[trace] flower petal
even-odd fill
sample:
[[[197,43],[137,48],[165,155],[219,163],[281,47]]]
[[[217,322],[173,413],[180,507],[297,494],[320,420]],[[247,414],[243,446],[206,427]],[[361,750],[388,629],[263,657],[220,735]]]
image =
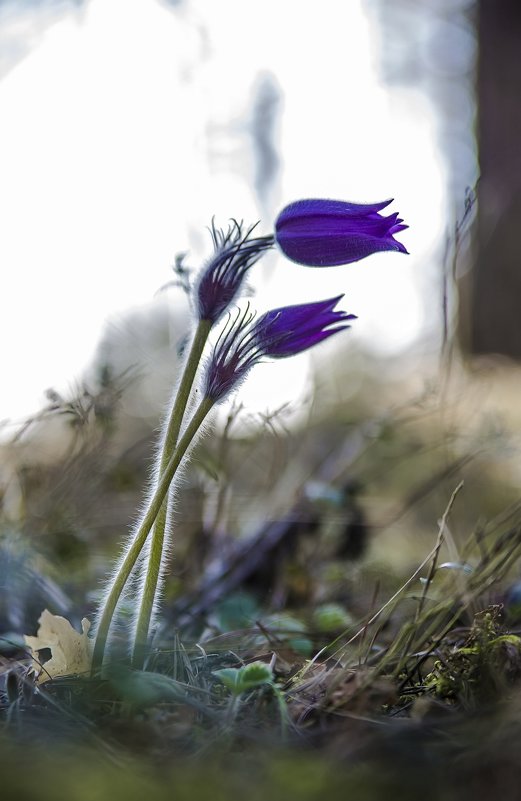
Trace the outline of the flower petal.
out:
[[[333,200],[309,199],[294,202],[285,207],[276,220],[276,241],[286,256],[295,262],[309,266],[334,266],[354,262],[380,251],[395,251],[407,253],[405,247],[393,238],[393,234],[406,229],[397,211],[385,217],[378,213],[390,204],[391,200],[370,204],[357,204]]]

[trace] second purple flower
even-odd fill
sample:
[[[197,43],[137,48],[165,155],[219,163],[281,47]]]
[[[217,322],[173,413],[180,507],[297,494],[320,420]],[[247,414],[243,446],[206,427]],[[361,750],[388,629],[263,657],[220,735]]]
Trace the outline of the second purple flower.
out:
[[[356,316],[334,308],[344,295],[318,302],[284,307],[269,311],[254,321],[254,315],[250,312],[238,313],[234,321],[225,328],[216,344],[213,354],[208,363],[204,383],[204,395],[217,402],[223,399],[228,393],[236,388],[252,367],[264,358],[286,358],[297,354],[317,344],[340,331],[350,327],[347,323]]]

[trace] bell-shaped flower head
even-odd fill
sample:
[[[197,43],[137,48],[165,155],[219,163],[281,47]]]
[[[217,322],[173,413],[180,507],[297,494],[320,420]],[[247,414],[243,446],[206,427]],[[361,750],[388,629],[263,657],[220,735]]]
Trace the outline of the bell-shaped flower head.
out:
[[[334,298],[317,302],[284,307],[267,312],[255,321],[254,314],[247,310],[243,313],[238,312],[235,318],[222,332],[207,366],[203,387],[206,396],[217,402],[225,398],[228,393],[236,388],[252,367],[264,358],[283,358],[293,356],[313,346],[344,329],[349,328],[347,321],[357,318],[353,315],[334,308],[343,295]]]
[[[386,217],[378,213],[390,204],[392,200],[371,204],[356,204],[342,201],[322,199],[309,199],[297,201],[285,207],[278,216],[275,226],[275,239],[284,254],[293,261],[307,266],[322,267],[346,264],[359,260],[379,251],[396,251],[408,253],[403,244],[394,238],[395,234],[407,228],[396,212]]]
[[[274,243],[274,236],[251,237],[256,225],[251,226],[244,233],[242,223],[233,220],[227,231],[216,228],[213,222],[210,230],[215,252],[202,272],[195,289],[197,312],[200,320],[208,320],[215,323],[228,308],[238,294],[246,274],[250,268]]]

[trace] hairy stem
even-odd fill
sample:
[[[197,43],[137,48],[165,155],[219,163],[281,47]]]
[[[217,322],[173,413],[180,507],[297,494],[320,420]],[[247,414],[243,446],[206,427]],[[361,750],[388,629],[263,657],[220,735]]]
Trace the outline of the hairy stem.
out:
[[[203,398],[169,460],[159,480],[158,484],[142,522],[114,580],[104,606],[99,623],[94,646],[92,668],[93,672],[97,671],[102,665],[105,648],[115,609],[121,594],[160,510],[176,471],[191,442],[215,402],[208,398]]]
[[[212,327],[212,322],[208,320],[200,320],[197,326],[188,356],[184,366],[183,372],[169,419],[162,451],[159,475],[162,475],[176,446],[182,422],[195,377],[208,336]]]
[[[135,643],[132,661],[135,668],[142,668],[145,656],[148,633],[157,594],[163,556],[169,497],[168,493],[162,504],[154,524],[151,547],[137,622]],[[198,324],[175,399],[165,435],[159,469],[159,478],[163,475],[171,456],[175,449],[190,393],[206,342],[213,323],[208,320],[201,320]]]

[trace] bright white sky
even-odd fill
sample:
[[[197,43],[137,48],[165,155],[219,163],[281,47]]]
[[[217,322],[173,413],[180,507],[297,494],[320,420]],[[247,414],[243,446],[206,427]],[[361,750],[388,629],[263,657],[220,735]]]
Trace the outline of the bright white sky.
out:
[[[223,226],[231,216],[254,221],[263,215],[263,232],[270,232],[278,208],[299,197],[330,197],[366,203],[395,196],[394,210],[399,210],[411,228],[400,236],[412,255],[378,254],[358,264],[318,271],[293,265],[280,255],[255,270],[258,309],[347,293],[343,306],[360,317],[349,335],[390,354],[408,346],[423,332],[427,288],[431,294],[427,324],[432,324],[434,257],[444,231],[446,206],[444,166],[436,144],[436,119],[428,102],[420,93],[390,91],[377,82],[373,39],[360,0],[322,0],[319,12],[316,0],[245,2],[241,0],[189,0],[173,13],[155,0],[92,0],[85,13],[62,18],[47,30],[35,49],[0,81],[0,261],[2,272],[0,339],[2,346],[0,417],[18,419],[40,408],[44,389],[71,385],[91,359],[107,318],[150,300],[159,287],[170,280],[174,253],[188,249],[192,265],[210,252],[204,229],[214,215]],[[247,125],[252,93],[260,70],[274,75],[284,97],[279,132],[281,169],[271,210],[260,209],[253,191],[252,160]],[[270,386],[251,383],[246,393],[262,407],[295,397],[297,386],[304,386],[307,360],[304,356],[272,366]],[[209,130],[225,132],[211,141]]]

